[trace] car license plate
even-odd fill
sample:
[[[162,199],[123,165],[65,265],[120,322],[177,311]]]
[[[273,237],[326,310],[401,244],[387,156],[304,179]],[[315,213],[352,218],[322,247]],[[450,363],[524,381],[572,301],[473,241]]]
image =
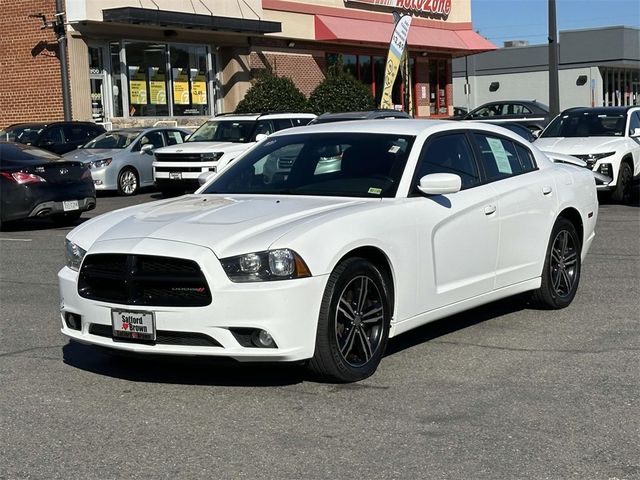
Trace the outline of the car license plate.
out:
[[[181,180],[182,178],[182,173],[180,172],[169,172],[169,178],[172,180]]]
[[[78,210],[79,208],[79,204],[78,200],[72,200],[68,201],[63,201],[63,211],[69,211]]]
[[[111,310],[113,337],[150,341],[154,341],[156,338],[155,321],[154,312],[129,311],[123,310]]]

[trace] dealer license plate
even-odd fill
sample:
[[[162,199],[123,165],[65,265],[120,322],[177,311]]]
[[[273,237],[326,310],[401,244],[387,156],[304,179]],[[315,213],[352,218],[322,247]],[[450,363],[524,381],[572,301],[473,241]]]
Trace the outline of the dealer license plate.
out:
[[[79,208],[79,204],[78,200],[72,200],[68,201],[63,201],[63,211],[71,211],[78,210]]]
[[[180,172],[169,172],[169,178],[172,180],[181,180],[182,178],[182,173]]]
[[[113,335],[115,337],[149,341],[154,341],[156,338],[155,321],[154,312],[129,311],[123,310],[111,310]]]

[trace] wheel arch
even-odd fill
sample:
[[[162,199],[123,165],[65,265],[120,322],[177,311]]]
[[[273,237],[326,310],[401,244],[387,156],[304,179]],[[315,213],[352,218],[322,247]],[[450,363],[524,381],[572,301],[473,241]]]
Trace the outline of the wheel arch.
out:
[[[558,216],[558,218],[562,217],[570,221],[574,226],[578,234],[581,241],[581,245],[584,245],[584,224],[581,215],[578,210],[572,207],[568,207],[562,210]]]
[[[395,317],[396,296],[395,279],[395,274],[391,262],[385,252],[378,247],[369,245],[367,246],[361,246],[353,249],[344,254],[337,262],[336,266],[349,258],[358,257],[362,258],[370,262],[374,265],[379,268],[388,281],[390,288],[390,297],[392,317]]]

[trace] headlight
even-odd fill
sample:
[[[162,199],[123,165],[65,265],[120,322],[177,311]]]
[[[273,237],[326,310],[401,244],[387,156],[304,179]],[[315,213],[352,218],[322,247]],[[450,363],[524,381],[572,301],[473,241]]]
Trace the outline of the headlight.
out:
[[[201,156],[201,160],[204,161],[216,161],[220,159],[224,154],[224,152],[215,152],[213,153],[202,153]]]
[[[277,249],[268,251],[253,253],[221,259],[222,266],[229,278],[233,282],[249,282],[266,281],[310,277],[311,273],[302,258],[295,252],[289,249]]]
[[[112,163],[112,160],[113,159],[110,158],[106,159],[98,160],[90,162],[89,167],[93,169],[106,167]]]
[[[65,238],[65,243],[66,263],[67,267],[75,271],[78,271],[85,255],[86,251],[77,245]]]
[[[613,155],[616,153],[614,152],[607,152],[605,153],[590,154],[587,156],[587,160],[592,160],[596,161]]]

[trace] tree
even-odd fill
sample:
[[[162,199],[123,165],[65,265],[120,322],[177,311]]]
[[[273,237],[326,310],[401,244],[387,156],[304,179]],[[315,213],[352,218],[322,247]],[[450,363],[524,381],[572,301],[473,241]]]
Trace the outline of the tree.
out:
[[[316,87],[309,97],[308,107],[313,113],[320,114],[327,112],[340,112],[369,110],[375,108],[375,102],[370,88],[359,81],[349,73],[345,71],[340,61],[337,64],[329,68],[326,77],[323,82]]]
[[[268,70],[259,75],[244,97],[237,106],[235,113],[291,112],[303,112],[307,111],[307,101],[303,93],[298,89],[290,78],[284,77],[278,77]]]

